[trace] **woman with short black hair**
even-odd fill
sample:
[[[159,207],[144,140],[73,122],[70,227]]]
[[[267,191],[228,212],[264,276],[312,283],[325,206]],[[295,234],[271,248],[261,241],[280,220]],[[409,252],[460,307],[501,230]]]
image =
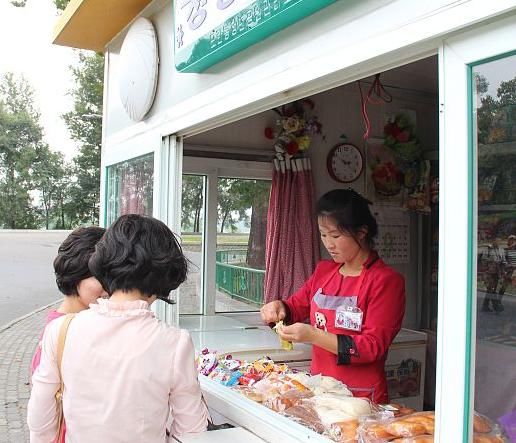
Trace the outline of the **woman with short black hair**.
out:
[[[369,208],[370,202],[352,189],[337,189],[324,194],[318,202],[316,210],[321,239],[332,259],[321,261],[308,281],[287,300],[270,302],[261,308],[262,319],[268,323],[284,320],[288,325],[278,330],[282,339],[295,342],[305,342],[313,345],[311,373],[333,376],[353,389],[356,396],[367,396],[378,403],[387,403],[388,397],[384,366],[389,347],[400,329],[405,309],[405,290],[403,277],[384,263],[374,249],[374,239],[378,230],[377,223]]]
[[[92,227],[80,227],[73,230],[59,246],[57,255],[54,260],[53,264],[57,287],[64,296],[59,307],[48,312],[46,320],[45,327],[52,321],[67,314],[76,313],[89,308],[90,304],[96,304],[98,298],[107,295],[102,286],[96,278],[92,276],[88,263],[97,243],[105,232],[104,228],[90,226]],[[31,376],[39,365],[41,356],[41,339],[31,360],[30,372]]]
[[[201,393],[194,361],[194,347],[188,332],[168,326],[154,318],[149,306],[158,298],[167,301],[170,291],[176,288],[186,279],[187,263],[177,239],[167,226],[157,219],[133,214],[121,216],[106,232],[90,259],[90,270],[102,284],[110,296],[109,300],[99,300],[98,306],[77,315],[70,324],[62,360],[62,376],[64,384],[63,406],[68,438],[76,442],[118,442],[141,441],[155,443],[167,441],[166,424],[172,419],[171,433],[176,435],[204,431],[207,426],[207,410],[201,399]],[[54,396],[59,386],[59,376],[55,349],[61,321],[57,320],[48,328],[43,341],[43,355],[41,363],[33,378],[33,388],[28,408],[28,419],[32,442],[51,441],[56,431]]]

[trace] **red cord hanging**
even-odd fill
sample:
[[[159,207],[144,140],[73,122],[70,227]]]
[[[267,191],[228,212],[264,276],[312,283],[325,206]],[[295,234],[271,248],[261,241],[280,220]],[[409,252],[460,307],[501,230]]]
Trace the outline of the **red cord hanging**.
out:
[[[365,98],[364,97],[361,85],[361,81],[358,81],[358,85],[360,93],[361,101],[361,109],[363,120],[364,120],[365,130],[363,137],[364,140],[368,140],[371,127],[370,119],[369,119],[367,111],[367,104],[369,103],[373,104],[388,103],[392,102],[392,97],[385,89],[380,80],[380,74],[376,74],[373,82]]]

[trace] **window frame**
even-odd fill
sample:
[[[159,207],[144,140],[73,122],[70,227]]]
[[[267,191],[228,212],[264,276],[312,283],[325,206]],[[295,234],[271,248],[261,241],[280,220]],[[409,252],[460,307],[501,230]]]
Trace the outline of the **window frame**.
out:
[[[272,162],[266,162],[183,156],[181,179],[183,174],[206,175],[206,187],[204,219],[204,238],[202,256],[201,276],[202,298],[202,315],[216,315],[216,266],[217,228],[217,210],[218,192],[217,187],[219,178],[255,179],[260,180],[272,180]]]

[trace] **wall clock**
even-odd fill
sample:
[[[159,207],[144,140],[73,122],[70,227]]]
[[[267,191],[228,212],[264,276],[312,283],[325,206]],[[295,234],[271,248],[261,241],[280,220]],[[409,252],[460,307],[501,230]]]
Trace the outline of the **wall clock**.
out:
[[[342,183],[349,183],[355,181],[361,174],[364,164],[362,153],[360,151],[355,145],[348,143],[339,143],[330,150],[327,157],[327,166],[330,176],[336,181]]]

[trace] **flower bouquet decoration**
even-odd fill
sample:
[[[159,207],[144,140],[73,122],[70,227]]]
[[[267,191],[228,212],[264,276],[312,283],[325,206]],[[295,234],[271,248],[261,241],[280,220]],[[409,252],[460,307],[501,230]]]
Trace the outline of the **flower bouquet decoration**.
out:
[[[390,149],[397,160],[401,163],[411,163],[419,159],[421,152],[419,141],[415,133],[415,127],[408,116],[402,113],[399,113],[390,121],[384,126],[384,145]]]
[[[270,140],[274,140],[274,148],[276,152],[276,157],[281,160],[294,157],[302,157],[309,148],[314,135],[322,133],[322,125],[312,113],[315,106],[312,100],[308,99],[302,99],[272,110],[278,114],[274,127],[266,127],[264,131],[264,136]]]

